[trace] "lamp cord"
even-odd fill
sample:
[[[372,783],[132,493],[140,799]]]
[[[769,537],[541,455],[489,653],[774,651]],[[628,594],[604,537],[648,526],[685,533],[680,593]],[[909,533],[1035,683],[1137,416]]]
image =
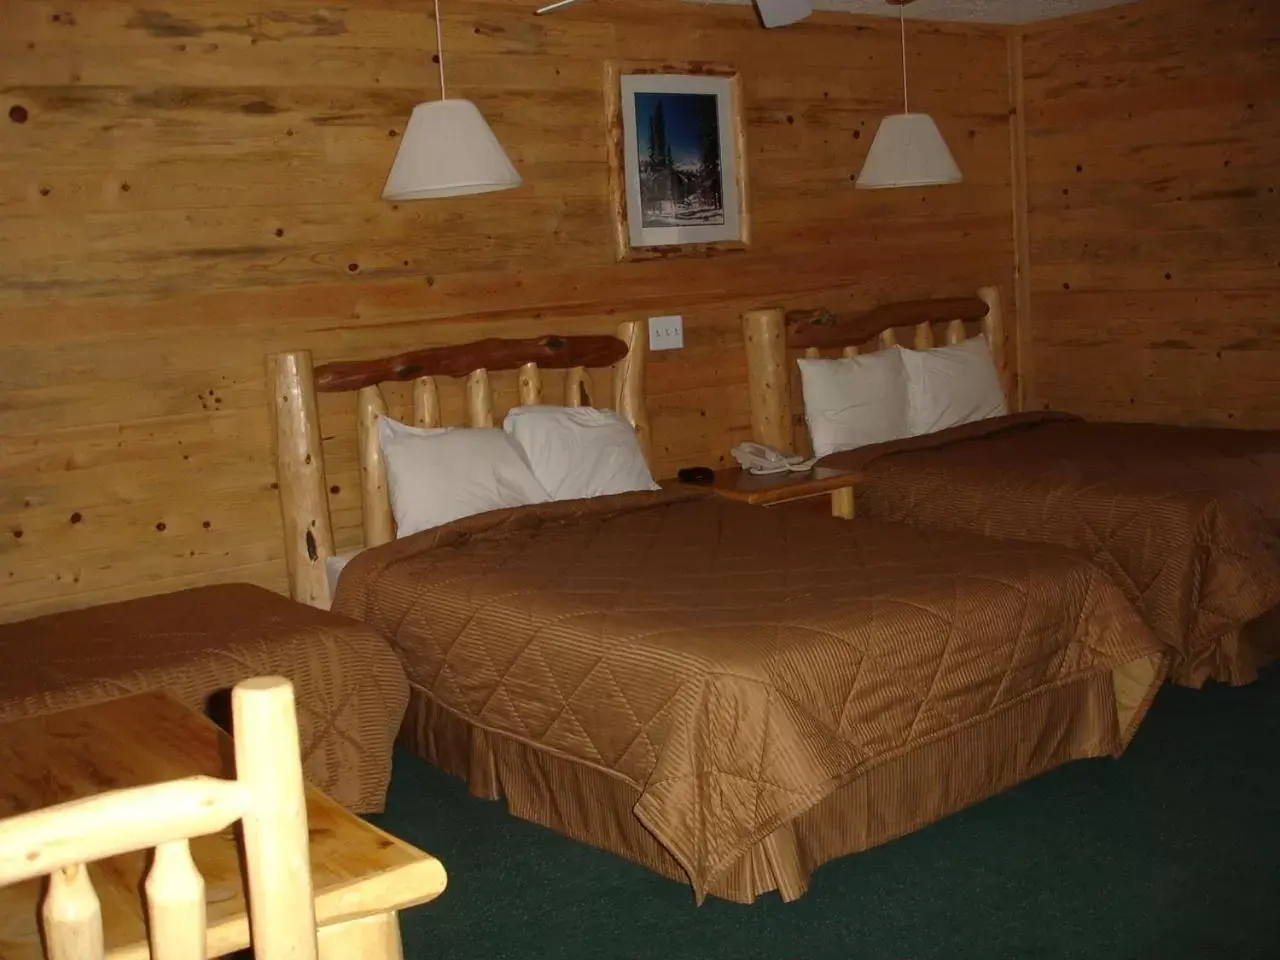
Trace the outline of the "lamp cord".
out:
[[[439,66],[440,88],[440,100],[446,99],[444,57],[442,28],[439,7],[439,0],[434,0],[434,12],[437,46],[437,57]]]
[[[909,113],[907,77],[907,58],[905,36],[905,3],[899,5],[900,15],[900,29],[903,84],[904,114]]]

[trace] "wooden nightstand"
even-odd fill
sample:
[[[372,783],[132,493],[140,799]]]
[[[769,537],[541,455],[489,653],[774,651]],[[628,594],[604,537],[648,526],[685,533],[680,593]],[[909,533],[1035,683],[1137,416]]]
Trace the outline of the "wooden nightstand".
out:
[[[829,467],[817,466],[808,471],[761,475],[750,474],[737,467],[716,471],[713,483],[706,486],[722,497],[754,505],[769,506],[827,495],[831,496],[833,516],[851,520],[855,516],[854,489],[857,482],[863,478],[861,472]]]

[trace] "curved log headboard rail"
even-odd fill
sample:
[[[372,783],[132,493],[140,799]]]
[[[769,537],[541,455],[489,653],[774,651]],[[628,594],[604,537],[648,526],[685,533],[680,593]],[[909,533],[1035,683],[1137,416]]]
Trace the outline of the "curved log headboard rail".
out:
[[[427,348],[371,360],[339,361],[322,364],[315,368],[315,388],[321,392],[340,392],[359,389],[390,381],[407,381],[430,376],[467,377],[475,370],[502,371],[519,369],[527,364],[535,364],[542,369],[563,369],[577,367],[608,367],[620,362],[627,355],[627,345],[615,336],[603,335],[566,336],[550,335],[536,338],[520,339],[489,338],[471,343]]]
[[[913,326],[923,323],[976,322],[986,319],[990,310],[988,303],[977,296],[907,301],[883,304],[857,314],[841,315],[824,310],[792,310],[785,314],[787,329],[787,347],[793,349],[833,349],[865,343],[891,328]]]

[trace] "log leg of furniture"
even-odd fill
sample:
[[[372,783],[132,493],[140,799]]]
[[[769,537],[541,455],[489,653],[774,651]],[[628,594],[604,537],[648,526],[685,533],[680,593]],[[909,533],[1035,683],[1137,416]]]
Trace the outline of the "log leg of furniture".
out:
[[[74,800],[89,801],[106,789],[151,788],[158,778],[178,781],[168,786],[184,789],[184,777],[220,777],[232,742],[208,720],[162,692],[152,692],[0,723],[0,819]],[[433,900],[446,886],[445,868],[434,858],[353,815],[313,786],[302,787],[300,775],[295,782],[307,803],[301,860],[310,862],[311,888],[286,878],[294,894],[314,895],[315,921],[308,920],[305,939],[324,960],[403,960],[397,910]],[[150,880],[148,858],[142,850],[103,859],[93,878],[98,890],[91,907],[71,890],[76,917],[99,912],[113,958],[140,958],[163,953],[149,950],[147,914],[138,893],[162,888],[168,914],[177,902],[202,907],[207,929],[198,949],[181,956],[223,956],[251,947],[248,897],[253,896],[253,883],[246,884],[242,849],[232,830],[220,830],[190,842],[188,863],[204,880],[204,894],[197,898],[174,877],[157,850]],[[4,960],[48,960],[44,947],[40,919],[45,896],[43,878],[35,877],[0,888],[0,957]],[[302,932],[275,931],[291,948],[302,946]],[[242,780],[255,765],[237,761]],[[278,858],[282,866],[299,860],[292,854]],[[165,929],[152,914],[152,934]],[[275,837],[281,831],[261,817]],[[255,925],[254,939],[262,939],[265,933]],[[258,738],[278,745],[282,738]],[[66,914],[66,896],[58,912]]]
[[[319,960],[351,960],[356,957],[362,960],[403,960],[402,944],[397,913],[393,911],[322,927],[318,930]]]
[[[832,515],[837,518],[850,519],[855,518],[855,505],[854,488],[850,486],[834,490],[831,495],[832,505]]]

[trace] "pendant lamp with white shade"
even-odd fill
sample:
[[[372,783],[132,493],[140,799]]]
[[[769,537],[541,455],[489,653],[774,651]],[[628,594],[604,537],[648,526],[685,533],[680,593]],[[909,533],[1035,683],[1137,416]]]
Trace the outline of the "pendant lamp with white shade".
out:
[[[813,13],[812,0],[753,0],[764,27],[773,28],[790,25],[805,19]]]
[[[907,71],[904,6],[913,0],[886,0],[900,7],[900,31],[902,40],[903,112],[882,119],[855,186],[861,189],[916,187],[960,183],[963,177],[936,124],[928,114],[910,112],[907,91]]]
[[[469,195],[519,187],[523,181],[478,109],[471,101],[446,98],[443,40],[438,0],[434,8],[440,79],[440,100],[419,103],[413,110],[382,193],[384,200],[397,201]]]
[[[790,25],[805,19],[813,13],[812,0],[752,0],[764,27],[772,28]],[[576,4],[580,0],[555,0],[535,10],[535,15],[542,15]]]

